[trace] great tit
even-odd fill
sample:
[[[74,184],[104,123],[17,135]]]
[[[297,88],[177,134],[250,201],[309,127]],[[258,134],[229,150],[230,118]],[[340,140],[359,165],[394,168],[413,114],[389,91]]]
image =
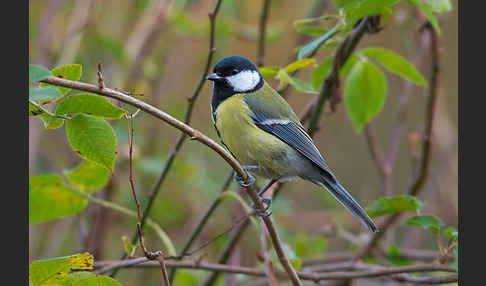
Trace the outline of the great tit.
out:
[[[290,106],[262,77],[258,69],[249,59],[239,56],[230,56],[221,59],[216,63],[211,74],[207,75],[207,79],[213,82],[213,90],[211,104],[212,119],[218,135],[224,145],[242,165],[247,166],[248,171],[265,178],[282,181],[300,177],[326,189],[344,206],[360,220],[362,224],[372,232],[377,232],[378,228],[362,208],[338,181],[327,165],[311,138],[306,132],[295,113]]]

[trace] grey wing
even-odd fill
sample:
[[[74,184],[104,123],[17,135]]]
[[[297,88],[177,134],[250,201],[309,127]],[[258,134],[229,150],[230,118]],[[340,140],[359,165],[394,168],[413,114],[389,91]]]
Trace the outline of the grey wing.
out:
[[[262,113],[258,113],[253,113],[252,117],[256,126],[265,131],[275,136],[293,148],[323,170],[330,177],[328,178],[337,181],[327,165],[310,137],[300,125],[289,120],[269,118]]]

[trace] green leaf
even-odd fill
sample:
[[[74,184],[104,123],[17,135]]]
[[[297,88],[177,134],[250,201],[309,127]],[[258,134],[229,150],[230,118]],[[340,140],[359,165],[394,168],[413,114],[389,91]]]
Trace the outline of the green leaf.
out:
[[[124,109],[119,108],[115,106],[107,99],[98,95],[87,93],[82,93],[69,96],[59,103],[56,109],[56,114],[61,115],[75,113],[83,113],[102,117],[110,119],[117,119],[122,117],[126,112]]]
[[[430,7],[425,4],[420,0],[408,0],[410,1],[422,11],[426,16],[431,24],[440,36],[441,34],[441,30],[439,26],[438,21],[434,14],[434,12],[431,7]]]
[[[333,57],[329,57],[325,60],[312,71],[311,78],[311,83],[313,88],[316,89],[320,88],[324,79],[328,73],[331,69],[333,61]]]
[[[345,83],[344,94],[344,98],[348,114],[352,122],[355,129],[359,134],[365,125],[382,110],[386,98],[387,84],[384,74],[370,62],[361,59],[352,69]]]
[[[385,255],[385,256],[390,263],[395,266],[404,266],[411,265],[411,262],[404,256],[400,253],[398,248],[396,245],[392,244],[388,246],[388,250]]]
[[[371,218],[373,218],[387,214],[391,214],[406,211],[411,211],[417,213],[423,208],[423,203],[416,198],[412,196],[408,195],[404,195],[400,196],[396,196],[391,198],[386,198],[384,197],[380,198],[367,207],[366,211]]]
[[[89,194],[101,189],[106,186],[109,180],[110,176],[109,171],[105,168],[95,163],[87,161],[83,161],[82,163],[75,168],[64,173],[71,184],[77,187],[84,192]]]
[[[300,48],[298,54],[298,58],[299,60],[303,58],[306,55],[310,53],[316,49],[321,45],[331,38],[337,33],[339,26],[340,25],[337,25],[334,27],[325,34],[305,45]]]
[[[365,1],[361,1],[351,6],[345,10],[346,20],[346,27],[349,28],[353,27],[359,20],[365,17],[378,15],[384,13],[384,11],[399,2],[399,0],[367,0]]]
[[[60,128],[63,124],[65,119],[56,117],[51,115],[47,113],[43,113],[39,115],[39,117],[43,122],[44,127],[47,129],[55,129]]]
[[[337,15],[325,15],[323,16],[310,18],[306,18],[297,20],[293,22],[294,27],[298,27],[299,26],[308,24],[319,21],[325,21],[335,19],[339,18],[338,17]]]
[[[263,78],[273,77],[277,75],[279,68],[277,67],[262,67],[258,69],[260,73]]]
[[[41,104],[49,103],[54,101],[62,96],[60,92],[57,88],[51,86],[39,88],[29,86],[29,95],[30,99],[34,100],[40,103]]]
[[[443,13],[451,11],[452,7],[451,1],[449,0],[425,0],[424,3],[425,5],[429,6],[432,11],[438,13]]]
[[[315,69],[313,71],[311,77],[311,82],[314,89],[319,89],[328,73],[332,69],[333,58],[329,57]],[[348,58],[344,64],[341,68],[340,75],[341,77],[345,77],[354,66],[359,60],[358,56],[353,53]]]
[[[83,271],[79,272],[70,273],[67,278],[62,285],[69,286],[123,286],[119,282],[110,277],[102,275],[98,275],[90,272]]]
[[[415,216],[409,219],[404,223],[407,225],[418,226],[422,228],[427,229],[431,231],[435,234],[438,234],[439,230],[444,226],[444,223],[438,218],[434,216],[430,215],[418,215],[420,216]]]
[[[451,241],[456,242],[458,241],[458,232],[456,228],[451,226],[445,228],[443,232],[444,237],[449,240],[453,240]]]
[[[70,64],[68,65],[60,66],[56,68],[51,71],[52,75],[65,79],[76,81],[80,80],[82,73],[82,66],[79,64]],[[59,89],[62,95],[66,95],[71,89],[66,87],[57,87],[56,85],[55,87]],[[40,83],[40,87],[49,86],[54,86],[49,84],[44,83]]]
[[[28,112],[29,116],[36,116],[41,114],[44,113],[41,109],[34,105],[30,103],[29,102],[28,108]]]
[[[309,58],[311,59],[304,59],[298,60],[288,65],[284,68],[285,72],[290,73],[303,68],[313,65],[315,65],[316,62],[314,58]]]
[[[51,72],[47,69],[43,67],[37,65],[31,64],[29,64],[29,82],[33,82],[42,80],[51,75]]]
[[[277,73],[275,77],[275,78],[280,80],[280,83],[278,88],[279,90],[283,88],[288,84],[292,84],[293,82],[289,75],[288,74],[284,69],[280,69]]]
[[[383,48],[377,47],[370,47],[372,48],[367,48],[361,51],[362,54],[375,60],[388,70],[420,86],[427,86],[427,83],[425,79],[415,67],[415,66],[404,58],[392,51]]]
[[[297,28],[297,32],[305,35],[314,36],[319,36],[324,34],[328,32],[330,30],[317,26],[305,26]]]
[[[116,153],[116,139],[114,131],[110,125],[104,120],[98,117],[84,114],[78,114],[70,120],[66,122],[66,132],[69,143],[75,152],[83,159],[97,163],[105,167],[113,173],[114,164]]]
[[[38,223],[47,221],[74,214],[83,210],[87,204],[87,199],[82,197],[71,188],[65,185],[62,178],[58,175],[37,175],[29,177],[29,223]]]
[[[348,9],[353,6],[357,4],[363,0],[333,0],[334,4],[337,9]]]
[[[319,92],[312,87],[312,85],[300,79],[290,76],[288,77],[291,79],[291,83],[290,84],[295,87],[298,92],[312,94],[318,94]]]
[[[29,280],[34,286],[41,285],[62,285],[68,277],[68,273],[72,270],[89,270],[93,268],[93,257],[88,253],[84,253],[75,255],[43,260],[37,260],[30,264],[29,269]]]

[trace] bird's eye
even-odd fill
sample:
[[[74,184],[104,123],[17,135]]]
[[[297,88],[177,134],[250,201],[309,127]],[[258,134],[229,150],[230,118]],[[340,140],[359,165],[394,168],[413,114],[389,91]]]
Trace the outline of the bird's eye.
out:
[[[232,75],[236,75],[239,71],[237,69],[233,69],[230,73]]]

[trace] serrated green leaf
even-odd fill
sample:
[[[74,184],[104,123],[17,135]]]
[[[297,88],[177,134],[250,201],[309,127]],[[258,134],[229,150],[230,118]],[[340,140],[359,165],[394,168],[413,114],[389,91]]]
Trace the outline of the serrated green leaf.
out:
[[[320,36],[328,32],[330,30],[317,26],[305,26],[297,28],[297,32],[301,34],[312,36]]]
[[[52,75],[58,77],[65,79],[76,81],[80,80],[82,73],[82,66],[79,64],[68,64],[70,65],[66,65],[60,66],[52,70],[51,71]],[[53,86],[59,89],[62,95],[64,95],[68,93],[71,89],[66,87],[59,87],[52,85],[44,83],[40,83],[40,87],[49,86]]]
[[[97,163],[105,167],[113,173],[113,170],[116,153],[116,139],[115,134],[111,126],[103,119],[92,115],[78,114],[66,122],[66,132],[69,143],[75,152],[83,159]]]
[[[284,69],[287,73],[290,73],[303,68],[310,66],[315,65],[316,62],[314,58],[309,58],[311,59],[304,59],[298,60],[286,66]]]
[[[430,7],[426,5],[420,0],[409,0],[409,1],[420,9],[426,16],[428,20],[440,36],[441,34],[441,29],[440,29],[438,21],[435,15],[434,16],[434,12]]]
[[[449,0],[425,0],[424,3],[425,5],[429,6],[432,11],[438,13],[443,13],[451,11],[452,7],[451,1]]]
[[[260,73],[263,78],[273,77],[277,75],[279,68],[277,67],[262,67],[258,69]]]
[[[110,177],[110,173],[106,168],[99,165],[95,163],[87,161],[83,161],[82,163],[75,168],[64,173],[71,184],[77,187],[84,192],[89,194],[101,189],[106,186],[108,182]]]
[[[125,110],[117,107],[112,104],[109,100],[96,94],[84,93],[72,95],[66,98],[58,104],[55,113],[59,115],[69,114],[76,113],[82,113],[97,116],[103,117],[109,119],[117,119],[122,117],[126,112]]]
[[[427,229],[434,233],[434,234],[438,234],[439,230],[444,226],[444,223],[438,218],[432,215],[419,215],[413,217],[409,219],[404,223],[407,225],[418,226],[422,228]]]
[[[300,79],[290,76],[288,77],[291,79],[291,83],[290,84],[295,87],[295,88],[298,92],[312,94],[318,94],[319,92],[312,87],[312,85]]]
[[[51,75],[51,72],[47,69],[43,67],[37,65],[31,64],[29,64],[29,82],[33,82],[42,80]]]
[[[451,240],[454,242],[457,242],[458,240],[458,232],[456,228],[451,226],[448,226],[448,227],[444,229],[443,234],[446,239]]]
[[[63,124],[65,119],[56,117],[51,115],[47,113],[43,113],[39,115],[39,117],[42,121],[45,129],[55,129],[60,128]]]
[[[373,218],[387,214],[391,214],[406,211],[411,211],[417,213],[423,208],[423,203],[416,198],[412,196],[408,195],[403,195],[401,196],[397,196],[390,198],[383,197],[378,199],[365,209],[366,211],[371,218]]]
[[[367,61],[360,60],[352,69],[345,83],[344,94],[344,99],[347,109],[348,114],[357,133],[361,132],[364,126],[382,110],[386,98],[387,86],[386,79],[382,71],[381,71],[371,63]]]
[[[305,45],[300,48],[298,54],[298,60],[302,59],[306,55],[310,53],[316,49],[321,45],[334,36],[337,32],[339,28],[339,25],[336,25],[330,30],[325,34]]]
[[[293,27],[297,27],[299,26],[308,24],[319,21],[324,21],[336,19],[339,17],[336,15],[324,15],[324,16],[308,18],[301,19],[294,21],[293,25],[295,26]]]
[[[367,0],[365,1],[361,1],[350,7],[345,9],[346,21],[346,27],[349,28],[353,27],[359,20],[365,17],[369,16],[373,16],[381,14],[387,9],[399,2],[399,0]]]
[[[372,48],[367,48],[361,51],[362,54],[375,60],[388,70],[420,86],[427,86],[427,82],[421,74],[415,67],[415,66],[404,58],[392,51],[379,47],[370,47]]]
[[[79,271],[81,272],[76,272],[69,274],[67,278],[64,282],[63,286],[123,286],[119,282],[108,276],[94,274],[94,273],[83,271]]]
[[[54,101],[62,96],[60,92],[57,88],[51,86],[39,88],[35,87],[29,86],[29,97],[30,99],[38,102],[41,104],[49,103]]]
[[[29,223],[38,223],[47,221],[74,214],[83,210],[87,204],[87,199],[82,197],[71,188],[65,185],[63,179],[58,175],[37,175],[29,177]]]

